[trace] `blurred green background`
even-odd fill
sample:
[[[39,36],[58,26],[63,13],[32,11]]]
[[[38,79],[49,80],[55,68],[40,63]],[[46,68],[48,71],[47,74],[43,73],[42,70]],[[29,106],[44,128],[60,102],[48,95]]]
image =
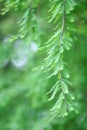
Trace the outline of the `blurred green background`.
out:
[[[77,5],[73,13],[75,17],[75,26],[76,30],[75,33],[76,39],[72,46],[70,51],[65,52],[65,59],[68,63],[68,69],[71,75],[70,80],[72,83],[71,91],[73,92],[76,98],[78,113],[73,112],[66,117],[62,118],[56,118],[51,122],[46,122],[49,109],[53,105],[47,101],[49,96],[46,94],[54,82],[56,78],[47,80],[46,78],[48,74],[43,72],[43,70],[39,71],[32,71],[33,68],[43,63],[43,60],[46,54],[42,51],[38,50],[39,46],[43,46],[46,41],[51,35],[52,31],[51,30],[51,25],[49,25],[46,18],[48,13],[47,9],[49,8],[48,1],[44,0],[45,1],[40,1],[36,10],[37,15],[37,20],[41,28],[38,28],[38,30],[34,30],[32,35],[31,28],[32,24],[30,20],[30,29],[29,36],[24,39],[19,38],[15,40],[12,43],[10,42],[12,35],[19,34],[18,27],[18,22],[22,16],[24,12],[21,8],[15,12],[14,9],[12,9],[4,15],[0,15],[0,130],[75,130],[87,130],[87,42],[87,0],[81,0],[77,1]],[[4,0],[0,4],[0,11],[4,6]],[[38,39],[37,35],[34,32],[39,34],[42,39]],[[33,23],[36,25],[37,27],[37,23]],[[26,5],[27,7],[27,2]]]

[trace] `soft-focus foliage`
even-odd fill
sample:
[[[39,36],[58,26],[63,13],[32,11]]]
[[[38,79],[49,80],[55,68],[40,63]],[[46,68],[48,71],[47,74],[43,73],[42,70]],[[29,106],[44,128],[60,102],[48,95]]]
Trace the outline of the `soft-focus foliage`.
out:
[[[0,0],[0,130],[74,130],[72,129],[81,130],[87,130],[87,93],[86,89],[87,81],[86,77],[87,73],[87,55],[86,50],[87,46],[86,42],[87,38],[87,28],[86,24],[87,20],[87,4],[86,0],[82,1],[82,0],[77,1],[73,0],[42,0],[44,1],[38,0]],[[38,66],[41,66],[35,71],[31,71]],[[79,111],[78,115],[74,110],[75,109]],[[51,111],[53,113],[50,117]],[[74,99],[73,94],[75,97],[75,102]]]

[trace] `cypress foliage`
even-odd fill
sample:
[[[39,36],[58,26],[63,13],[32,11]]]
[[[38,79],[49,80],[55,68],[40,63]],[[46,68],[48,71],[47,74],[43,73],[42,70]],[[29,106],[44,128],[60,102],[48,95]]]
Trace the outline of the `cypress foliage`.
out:
[[[70,94],[68,87],[68,86],[72,84],[66,79],[69,78],[69,74],[65,67],[68,64],[63,60],[64,55],[64,51],[65,49],[69,50],[72,44],[73,39],[71,38],[72,30],[71,25],[73,21],[72,18],[68,17],[71,15],[71,12],[76,4],[74,0],[67,1],[65,0],[60,0],[54,1],[56,0],[50,0],[49,3],[49,5],[50,9],[48,10],[49,14],[49,21],[47,22],[51,22],[53,25],[52,31],[54,32],[50,39],[45,43],[44,49],[47,50],[47,56],[43,65],[41,68],[41,69],[45,69],[45,71],[50,71],[50,76],[49,74],[48,78],[54,77],[56,78],[56,82],[52,87],[48,94],[51,94],[51,96],[48,100],[50,101],[54,99],[57,95],[57,100],[51,110],[53,117],[58,116],[65,116],[69,113],[67,112],[74,110],[73,101],[71,101],[75,98]],[[27,41],[33,42],[31,41],[33,40],[37,42],[39,38],[40,40],[41,35],[39,25],[35,16],[36,15],[35,12],[36,8],[38,5],[39,1],[36,1],[34,4],[33,1],[25,1],[27,2],[22,1],[22,2],[19,0],[14,1],[12,0],[8,0],[10,1],[6,1],[4,10],[3,8],[2,10],[2,14],[4,14],[8,12],[10,10],[14,9],[15,11],[19,11],[19,10],[23,11],[23,15],[21,19],[18,23],[19,27],[19,31],[18,34],[17,34],[10,39],[12,42],[16,39],[20,38],[27,39]],[[26,6],[26,2],[30,5],[28,6]],[[56,24],[56,28],[55,26]]]
[[[80,129],[87,130],[86,97],[86,88],[83,86],[86,86],[86,66],[82,67],[84,61],[85,64],[84,56],[86,60],[86,47],[82,47],[81,43],[85,45],[86,37],[86,29],[82,26],[86,24],[86,1],[84,2],[84,6],[81,6],[81,0],[76,4],[75,0],[42,0],[6,0],[7,1],[0,0],[0,4],[1,12],[0,16],[1,20],[0,33],[1,34],[0,39],[1,44],[0,47],[0,118],[0,129],[3,130],[66,130],[71,130],[75,129],[82,130]],[[74,111],[77,108],[81,112],[77,115]],[[76,96],[78,105],[76,107],[75,101]],[[77,26],[77,33],[76,31],[74,25],[75,23]],[[36,71],[31,71],[35,66]],[[84,13],[79,12],[80,8]],[[79,38],[75,41],[75,37]],[[82,70],[78,70],[81,66]],[[36,68],[36,66],[41,66],[39,67]],[[78,55],[79,52],[80,58]],[[75,61],[75,63],[72,62]]]
[[[57,25],[56,26],[54,29],[54,33],[52,37],[48,40],[46,44],[47,44],[45,48],[47,51],[47,55],[48,55],[46,59],[45,58],[46,63],[45,63],[47,70],[48,71],[52,70],[50,76],[49,74],[49,78],[54,76],[57,77],[55,85],[52,88],[48,93],[51,93],[51,96],[49,100],[53,100],[55,97],[55,96],[59,95],[57,100],[55,104],[51,110],[54,118],[56,115],[61,116],[65,116],[69,113],[68,112],[73,110],[74,108],[72,100],[75,98],[70,94],[68,87],[71,83],[66,79],[69,78],[69,74],[65,67],[67,64],[64,60],[64,52],[66,49],[69,50],[72,44],[73,40],[71,36],[72,32],[72,28],[70,28],[71,25],[73,21],[68,17],[71,15],[71,12],[76,4],[73,0],[69,1],[65,0],[60,0],[54,1],[56,0],[50,0],[50,10],[49,8],[50,17],[49,22],[51,22],[55,25],[53,26]]]

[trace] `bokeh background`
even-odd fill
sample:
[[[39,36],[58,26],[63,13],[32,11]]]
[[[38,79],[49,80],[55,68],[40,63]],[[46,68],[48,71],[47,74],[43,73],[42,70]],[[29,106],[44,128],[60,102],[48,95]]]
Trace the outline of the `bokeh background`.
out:
[[[15,39],[12,43],[11,40],[12,35],[16,35],[20,33],[18,30],[18,22],[23,15],[23,11],[11,9],[9,12],[4,15],[0,15],[0,130],[75,130],[87,130],[87,0],[81,0],[77,1],[77,5],[74,9],[73,14],[75,18],[75,28],[76,30],[74,36],[76,37],[74,42],[70,51],[65,52],[65,58],[68,63],[68,69],[71,75],[70,80],[72,83],[71,91],[72,91],[76,98],[77,108],[79,112],[78,114],[74,112],[70,113],[67,117],[60,118],[56,118],[51,122],[46,123],[48,112],[52,104],[47,101],[49,96],[46,93],[54,83],[55,79],[46,79],[48,73],[45,73],[41,70],[32,71],[36,66],[40,65],[44,62],[43,60],[46,54],[45,52],[38,50],[39,46],[43,46],[46,41],[52,34],[51,27],[47,21],[47,9],[49,8],[47,0],[45,0],[40,2],[36,10],[37,16],[37,20],[39,23],[41,28],[38,28],[38,30],[34,30],[32,35],[31,26],[38,25],[35,23],[32,24],[30,20],[30,30],[29,35],[26,39],[21,38]],[[0,4],[0,10],[2,10],[4,6],[4,0]],[[41,39],[38,39],[37,35],[33,33],[36,31],[40,35]]]

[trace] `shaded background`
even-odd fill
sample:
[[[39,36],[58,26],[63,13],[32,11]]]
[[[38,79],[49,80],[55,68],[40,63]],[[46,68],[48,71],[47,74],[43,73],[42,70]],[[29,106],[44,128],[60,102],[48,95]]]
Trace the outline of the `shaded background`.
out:
[[[38,51],[39,46],[45,42],[51,35],[52,31],[51,30],[51,25],[48,24],[46,18],[47,14],[48,4],[47,0],[43,0],[45,1],[39,2],[38,6],[36,9],[37,16],[37,20],[41,28],[38,28],[38,30],[34,30],[32,34],[31,29],[30,30],[28,38],[24,39],[19,38],[12,43],[10,42],[12,35],[18,34],[18,27],[17,23],[22,16],[24,12],[19,10],[15,12],[13,8],[11,11],[4,15],[0,15],[0,130],[74,130],[72,129],[81,130],[87,130],[87,42],[86,44],[87,38],[87,4],[86,0],[82,1],[82,0],[77,1],[77,5],[73,13],[75,17],[75,26],[76,30],[75,35],[77,40],[73,44],[71,50],[65,53],[65,58],[68,63],[68,68],[71,74],[70,80],[73,84],[71,90],[74,94],[76,98],[77,106],[80,113],[77,114],[73,112],[66,117],[62,118],[55,118],[52,122],[46,123],[45,121],[47,117],[49,108],[53,104],[47,103],[48,96],[46,93],[54,83],[55,79],[46,80],[48,74],[41,71],[32,71],[33,68],[41,64],[46,54],[42,51]],[[0,2],[0,9],[4,8],[4,2]],[[40,35],[41,39],[34,35],[36,32]],[[30,27],[32,26],[30,20]],[[37,27],[37,23],[34,23],[35,24]]]

